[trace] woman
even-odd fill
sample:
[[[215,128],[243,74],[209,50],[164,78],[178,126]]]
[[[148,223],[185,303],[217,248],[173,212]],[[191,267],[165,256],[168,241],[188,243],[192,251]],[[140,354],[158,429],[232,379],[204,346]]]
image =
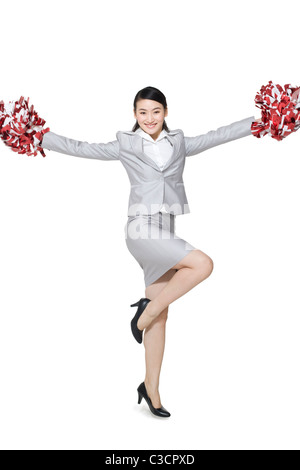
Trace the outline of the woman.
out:
[[[168,114],[166,98],[156,87],[146,87],[138,92],[134,100],[134,115],[136,122],[132,131],[117,131],[117,140],[106,143],[89,143],[63,137],[43,128],[45,122],[23,96],[17,101],[6,104],[0,100],[0,136],[4,143],[19,154],[36,155],[38,151],[45,157],[44,148],[75,156],[105,160],[120,160],[127,172],[131,185],[128,207],[128,217],[125,227],[127,247],[144,271],[145,296],[130,306],[138,308],[131,322],[131,328],[134,338],[140,343],[144,340],[146,360],[146,372],[145,379],[138,388],[138,403],[144,398],[153,414],[168,418],[170,414],[161,404],[159,390],[159,380],[165,344],[165,328],[169,305],[208,277],[213,270],[213,261],[209,256],[176,235],[175,230],[175,216],[190,212],[182,177],[186,157],[197,154],[215,146],[252,134],[259,138],[268,135],[280,141],[300,128],[300,87],[294,87],[289,84],[282,86],[269,81],[255,97],[256,106],[262,109],[262,118],[255,120],[253,116],[195,137],[185,137],[181,129],[169,130],[165,121]]]
[[[131,190],[128,209],[128,219],[125,227],[127,247],[143,270],[145,283],[145,296],[131,306],[138,306],[137,311],[131,322],[131,327],[134,338],[140,343],[144,340],[146,367],[145,379],[138,388],[138,404],[144,398],[153,414],[162,417],[169,417],[170,413],[162,406],[159,391],[159,380],[165,345],[165,331],[169,305],[208,277],[213,269],[213,261],[208,255],[177,236],[175,232],[175,221],[176,215],[190,212],[186,198],[182,176],[186,156],[194,155],[214,146],[251,134],[251,124],[255,121],[254,116],[196,137],[185,137],[180,129],[169,131],[165,119],[168,114],[166,98],[161,91],[153,87],[146,87],[138,92],[134,100],[134,115],[136,122],[132,131],[117,132],[117,140],[104,144],[91,144],[71,139],[49,132],[44,134],[41,147],[70,155],[107,160],[121,160],[128,174],[131,184]]]

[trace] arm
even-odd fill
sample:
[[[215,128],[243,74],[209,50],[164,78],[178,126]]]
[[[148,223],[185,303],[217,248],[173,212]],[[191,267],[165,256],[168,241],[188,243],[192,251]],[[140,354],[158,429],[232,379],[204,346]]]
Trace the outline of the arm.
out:
[[[220,127],[216,130],[212,130],[205,134],[200,135],[195,137],[184,137],[185,141],[186,152],[186,156],[191,156],[197,154],[206,150],[212,147],[232,141],[246,136],[251,135],[251,125],[253,121],[259,121],[252,116],[233,123],[229,125]]]
[[[89,143],[85,141],[79,141],[68,138],[49,131],[44,135],[40,146],[49,150],[53,150],[61,153],[80,157],[104,160],[119,160],[119,143],[117,140],[106,143]]]

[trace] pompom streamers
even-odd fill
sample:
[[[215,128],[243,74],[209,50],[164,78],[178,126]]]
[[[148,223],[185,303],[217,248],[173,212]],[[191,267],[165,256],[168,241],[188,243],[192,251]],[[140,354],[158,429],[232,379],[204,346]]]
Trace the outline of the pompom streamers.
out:
[[[284,85],[284,88],[269,81],[267,85],[261,87],[260,91],[255,98],[256,107],[261,108],[262,112],[261,122],[253,122],[251,126],[251,132],[255,137],[260,138],[268,134],[273,138],[279,141],[296,131],[300,128],[300,87],[293,87],[289,84]]]
[[[5,104],[3,101],[0,101],[0,136],[4,143],[11,148],[11,150],[20,154],[26,154],[29,156],[36,156],[39,151],[44,158],[46,156],[43,149],[40,145],[44,134],[50,131],[50,128],[42,129],[46,121],[40,117],[34,109],[33,104],[29,109],[29,97],[26,101],[22,95],[18,101],[11,101]]]

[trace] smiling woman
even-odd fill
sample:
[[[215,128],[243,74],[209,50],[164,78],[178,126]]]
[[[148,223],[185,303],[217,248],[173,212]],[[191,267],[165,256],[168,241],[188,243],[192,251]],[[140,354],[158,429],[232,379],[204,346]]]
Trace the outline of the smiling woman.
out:
[[[134,115],[136,122],[131,132],[119,136],[121,154],[130,144],[138,158],[138,165],[131,183],[130,210],[125,228],[127,247],[143,270],[146,288],[144,297],[131,306],[138,306],[137,311],[131,322],[133,336],[140,344],[144,340],[146,360],[146,373],[144,382],[138,387],[139,401],[144,397],[152,413],[167,418],[171,414],[162,406],[158,389],[165,342],[165,327],[170,304],[207,278],[212,273],[213,261],[209,256],[175,234],[175,219],[177,214],[184,214],[190,212],[182,177],[186,156],[193,155],[212,147],[235,139],[251,135],[251,125],[256,120],[253,116],[194,138],[186,138],[180,129],[170,131],[165,120],[168,114],[166,98],[161,91],[153,87],[146,87],[138,92],[134,100]],[[140,215],[132,207],[138,202],[144,203],[144,208],[139,205]],[[141,163],[151,165],[146,169]],[[156,208],[151,208],[156,201]]]
[[[153,140],[157,140],[160,133],[160,129],[162,129],[164,120],[168,114],[168,110],[164,108],[162,104],[157,103],[160,106],[152,107],[157,102],[147,99],[140,99],[137,104],[137,111],[134,110],[134,115],[140,128],[150,133],[149,134]]]
[[[156,88],[152,87],[146,87],[137,93],[134,100],[134,116],[136,119],[136,123],[132,130],[135,131],[139,128],[149,133],[153,140],[156,140],[160,134],[161,130],[169,131],[168,127],[166,124],[165,119],[168,115],[167,101],[164,94]]]
[[[186,137],[181,129],[169,130],[165,119],[168,115],[167,101],[164,94],[155,87],[145,87],[136,94],[133,105],[133,114],[136,121],[132,131],[117,131],[115,140],[107,143],[90,143],[65,137],[43,128],[45,123],[27,103],[22,101],[6,106],[0,101],[0,132],[5,144],[11,146],[12,150],[33,155],[40,151],[44,157],[43,148],[72,156],[109,161],[120,161],[127,172],[131,184],[125,228],[127,248],[144,272],[145,295],[132,305],[138,309],[131,321],[131,330],[134,338],[139,344],[144,340],[146,368],[144,381],[138,386],[138,404],[144,399],[152,413],[163,418],[169,417],[170,413],[162,406],[159,391],[159,381],[165,345],[165,330],[170,304],[209,277],[213,269],[213,260],[206,254],[177,235],[175,230],[176,216],[190,212],[183,179],[183,173],[187,157],[198,154],[215,146],[248,136],[253,134],[253,125],[260,127],[260,123],[252,116],[194,137]],[[268,125],[263,122],[263,133]]]

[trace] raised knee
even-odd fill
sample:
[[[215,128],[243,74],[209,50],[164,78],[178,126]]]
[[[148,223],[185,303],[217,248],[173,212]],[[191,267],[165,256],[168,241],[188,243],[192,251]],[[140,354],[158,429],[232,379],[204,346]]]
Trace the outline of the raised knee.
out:
[[[203,258],[202,256],[201,258],[197,264],[196,268],[199,272],[201,277],[203,277],[204,274],[206,278],[207,277],[212,273],[214,266],[213,260],[208,256],[207,255]]]
[[[207,270],[209,276],[212,273],[214,266],[213,260],[209,257],[208,256],[207,265]]]

